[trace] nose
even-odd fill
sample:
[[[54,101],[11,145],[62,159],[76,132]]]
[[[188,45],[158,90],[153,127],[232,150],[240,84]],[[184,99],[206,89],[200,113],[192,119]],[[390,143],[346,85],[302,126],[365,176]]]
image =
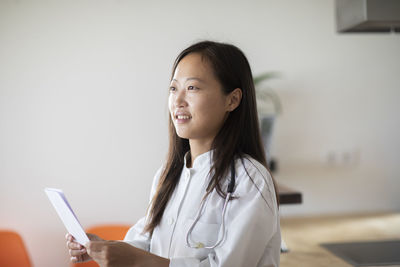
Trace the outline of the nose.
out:
[[[178,90],[175,94],[174,102],[174,106],[177,108],[181,107],[185,107],[187,105],[186,96],[186,90]]]

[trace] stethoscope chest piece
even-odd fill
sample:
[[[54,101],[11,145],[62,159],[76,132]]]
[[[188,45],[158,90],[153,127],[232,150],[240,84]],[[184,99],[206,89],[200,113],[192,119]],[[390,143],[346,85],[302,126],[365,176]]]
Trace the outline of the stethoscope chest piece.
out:
[[[205,247],[203,243],[199,242],[196,244],[196,248],[204,248]]]

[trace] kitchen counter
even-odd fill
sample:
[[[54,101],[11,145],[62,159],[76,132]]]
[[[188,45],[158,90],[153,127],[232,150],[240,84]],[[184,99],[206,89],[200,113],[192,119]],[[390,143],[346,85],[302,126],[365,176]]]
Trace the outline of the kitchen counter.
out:
[[[281,218],[281,231],[290,250],[288,253],[281,254],[281,267],[329,267],[333,266],[338,267],[351,267],[351,265],[333,254],[318,244],[332,242],[368,241],[377,240],[400,239],[400,213],[387,213],[383,214],[349,215],[293,218]]]
[[[290,188],[284,185],[278,183],[277,188],[278,186],[278,190],[279,200],[281,205],[286,204],[298,204],[302,203],[302,196],[301,192]]]

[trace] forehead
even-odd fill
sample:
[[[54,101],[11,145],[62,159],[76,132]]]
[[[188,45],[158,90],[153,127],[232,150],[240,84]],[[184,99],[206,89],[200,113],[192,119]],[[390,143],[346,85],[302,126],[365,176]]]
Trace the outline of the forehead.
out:
[[[177,80],[189,77],[196,77],[205,80],[209,79],[213,79],[214,77],[211,65],[201,54],[197,53],[192,53],[185,56],[178,64],[175,70],[173,79],[177,79]]]

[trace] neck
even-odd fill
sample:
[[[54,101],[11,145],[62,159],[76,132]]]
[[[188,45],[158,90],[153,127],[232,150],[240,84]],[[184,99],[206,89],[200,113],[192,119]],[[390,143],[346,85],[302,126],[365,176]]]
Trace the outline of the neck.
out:
[[[194,162],[197,157],[198,156],[210,150],[211,148],[211,146],[212,140],[208,141],[193,140],[189,140],[190,147],[191,161],[187,164],[190,164],[190,166],[186,166],[190,168],[192,167]]]

